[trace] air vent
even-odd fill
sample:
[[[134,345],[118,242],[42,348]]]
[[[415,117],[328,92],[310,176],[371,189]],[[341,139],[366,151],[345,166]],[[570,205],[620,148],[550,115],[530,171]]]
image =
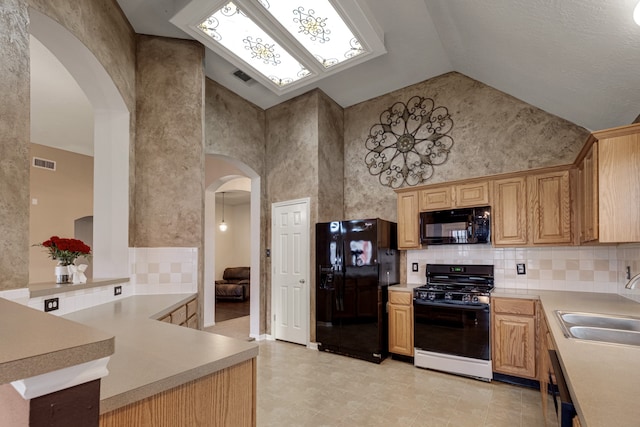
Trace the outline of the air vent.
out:
[[[45,169],[53,171],[57,170],[56,169],[56,162],[51,160],[44,159],[36,157],[33,157],[33,164],[32,162],[33,167]]]
[[[241,70],[238,69],[232,74],[244,82],[247,83],[253,78]]]

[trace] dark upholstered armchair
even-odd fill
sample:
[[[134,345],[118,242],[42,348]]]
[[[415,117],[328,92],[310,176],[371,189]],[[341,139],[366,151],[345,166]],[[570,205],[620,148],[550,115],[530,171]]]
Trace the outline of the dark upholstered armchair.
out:
[[[215,289],[216,299],[227,299],[244,301],[250,297],[250,267],[229,267],[224,270],[223,279],[215,281]]]

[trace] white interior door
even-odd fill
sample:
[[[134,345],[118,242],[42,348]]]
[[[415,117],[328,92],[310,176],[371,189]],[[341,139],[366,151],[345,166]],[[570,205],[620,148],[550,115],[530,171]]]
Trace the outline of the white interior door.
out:
[[[272,209],[272,330],[275,339],[287,341],[306,345],[308,343],[310,306],[309,276],[309,199],[305,199],[273,204]]]

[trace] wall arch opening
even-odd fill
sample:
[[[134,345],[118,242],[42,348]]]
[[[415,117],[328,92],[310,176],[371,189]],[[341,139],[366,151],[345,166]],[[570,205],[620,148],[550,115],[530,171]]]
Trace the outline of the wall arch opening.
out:
[[[249,178],[251,183],[250,208],[250,265],[251,269],[250,286],[250,327],[249,336],[259,338],[260,318],[261,283],[260,256],[261,230],[260,225],[261,212],[260,205],[261,183],[259,175],[244,163],[230,157],[219,155],[206,155],[205,164],[205,186],[206,190],[205,201],[204,285],[203,293],[204,297],[204,327],[212,326],[215,322],[215,284],[215,231],[217,227],[215,207],[215,192],[228,182],[239,177]]]
[[[127,277],[129,273],[128,239],[129,223],[129,172],[130,114],[122,96],[108,73],[89,49],[69,31],[52,19],[30,7],[29,11],[31,35],[39,40],[60,62],[71,74],[87,97],[94,111],[94,197],[93,210],[94,216],[93,239],[93,278]]]

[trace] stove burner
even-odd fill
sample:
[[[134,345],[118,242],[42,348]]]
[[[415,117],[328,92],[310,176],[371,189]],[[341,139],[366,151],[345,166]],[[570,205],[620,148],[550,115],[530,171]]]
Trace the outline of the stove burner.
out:
[[[452,304],[469,304],[474,305],[488,303],[490,294],[493,288],[493,265],[469,265],[465,266],[455,265],[427,264],[427,284],[414,289],[414,297],[418,301]]]

